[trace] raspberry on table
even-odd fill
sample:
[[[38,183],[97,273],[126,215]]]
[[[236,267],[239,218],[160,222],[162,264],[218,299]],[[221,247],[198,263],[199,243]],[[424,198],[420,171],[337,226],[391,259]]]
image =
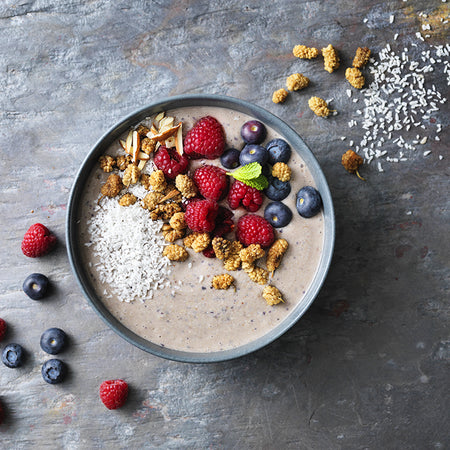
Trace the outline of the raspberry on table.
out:
[[[187,134],[185,138],[183,148],[185,153],[189,158],[194,159],[204,158],[209,159],[215,159],[221,156],[225,149],[225,134],[222,126],[213,116],[205,116],[199,120]]]
[[[185,215],[185,220],[188,226],[192,231],[203,232],[211,232],[215,227],[215,221],[218,211],[218,205],[216,202],[209,200],[200,200],[191,202],[186,206]]]
[[[278,162],[273,165],[271,175],[276,178],[283,182],[285,182],[290,181],[291,177],[291,170],[287,164],[282,162]]]
[[[128,394],[128,385],[125,381],[120,379],[114,380],[108,380],[103,382],[100,387],[99,392],[100,398],[103,403],[107,408],[111,410],[119,408],[123,406],[127,398]]]
[[[227,192],[229,183],[229,178],[226,174],[225,170],[219,167],[211,165],[205,165],[196,169],[193,176],[193,180],[198,189],[200,194],[205,198],[214,201],[218,201],[224,198]]]
[[[259,244],[264,248],[270,247],[274,240],[274,232],[273,228],[267,220],[260,216],[253,214],[246,214],[239,219],[236,228],[236,237],[244,246],[248,246],[252,244]]]
[[[325,70],[331,73],[339,67],[340,63],[340,61],[336,51],[330,43],[326,48],[322,48],[322,54],[324,58],[324,66]]]
[[[36,223],[29,228],[25,234],[21,244],[21,248],[24,255],[33,258],[42,256],[48,253],[52,250],[55,245],[57,240],[56,236],[49,231],[45,226],[39,223]]]
[[[242,205],[247,211],[252,212],[256,212],[261,206],[263,202],[263,197],[262,192],[257,189],[247,185],[239,180],[235,180],[230,189],[228,197],[228,202],[231,209],[236,209]]]
[[[175,148],[166,148],[165,146],[161,146],[156,153],[154,157],[154,163],[158,169],[162,170],[165,176],[170,179],[175,179],[177,175],[186,173],[188,169],[189,164],[189,160],[185,155],[181,155],[177,152]]]

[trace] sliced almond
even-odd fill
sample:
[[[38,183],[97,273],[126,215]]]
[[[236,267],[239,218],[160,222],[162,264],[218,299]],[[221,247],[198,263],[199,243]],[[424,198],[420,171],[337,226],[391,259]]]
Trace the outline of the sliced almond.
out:
[[[133,137],[133,133],[134,132],[130,131],[127,137],[125,144],[125,151],[130,154],[131,154],[132,144]]]
[[[175,145],[177,153],[181,156],[182,154],[183,156],[183,146],[182,131],[182,127],[181,125],[178,129],[176,137]]]
[[[133,131],[132,138],[132,153],[131,153],[133,160],[133,162],[136,162],[138,159],[138,155],[140,151],[140,136],[138,132],[137,131]]]
[[[175,189],[171,191],[166,195],[163,198],[162,197],[158,203],[162,203],[175,197],[180,194],[180,193],[181,192],[176,189]]]
[[[138,169],[141,171],[143,170],[147,162],[147,160],[141,160],[138,165]]]
[[[176,133],[181,126],[182,125],[181,121],[178,125],[174,126],[163,132],[155,135],[151,132],[147,134],[148,138],[156,140],[160,142],[165,140]]]
[[[164,118],[165,114],[165,112],[161,112],[155,117],[155,121],[159,121],[158,122],[162,119]]]
[[[160,132],[163,130],[168,129],[173,127],[174,121],[174,117],[166,117],[162,119],[159,124],[159,128]]]
[[[126,142],[123,140],[119,140],[120,146],[121,144],[122,149],[126,151]]]
[[[158,130],[154,124],[153,124],[151,128],[150,127],[150,132],[153,134],[158,134]],[[147,135],[149,134],[148,132]]]
[[[176,146],[176,136],[172,136],[170,137],[164,141],[165,145],[167,148],[171,148]]]

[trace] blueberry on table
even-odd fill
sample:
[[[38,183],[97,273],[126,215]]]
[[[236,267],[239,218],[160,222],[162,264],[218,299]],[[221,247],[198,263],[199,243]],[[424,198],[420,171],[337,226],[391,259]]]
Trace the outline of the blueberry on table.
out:
[[[291,186],[289,181],[284,182],[274,177],[269,177],[269,185],[264,191],[265,195],[270,199],[276,201],[280,201],[284,199],[288,196],[291,191]]]
[[[306,218],[310,218],[318,214],[321,208],[322,204],[321,197],[319,193],[314,187],[310,186],[305,186],[299,190],[296,196],[296,207],[298,212],[302,217]]]
[[[67,371],[66,366],[64,362],[58,359],[52,359],[45,362],[42,367],[41,373],[44,380],[45,381],[50,384],[56,384],[62,382],[64,379]]]
[[[240,155],[240,151],[234,148],[229,148],[221,155],[220,160],[222,166],[228,169],[232,169],[236,168],[240,165],[239,160]]]
[[[288,207],[279,201],[274,201],[267,205],[264,211],[264,217],[272,226],[276,228],[280,228],[285,226],[289,224],[292,219],[293,214],[289,207]]]
[[[33,273],[28,276],[25,280],[23,284],[23,290],[31,299],[35,300],[39,300],[43,298],[47,292],[48,288],[49,280],[45,275],[38,273]]]
[[[58,328],[50,328],[45,331],[41,336],[40,343],[42,350],[48,353],[53,355],[57,354],[63,350],[66,345],[67,337],[66,333],[62,330]]]
[[[3,350],[1,358],[3,363],[10,368],[16,368],[22,365],[24,357],[24,352],[22,346],[18,344],[12,343],[6,346]]]
[[[286,163],[289,161],[291,154],[291,148],[287,142],[282,139],[278,138],[270,141],[266,146],[268,153],[268,162],[273,165],[278,162],[282,162]]]
[[[244,147],[240,153],[240,157],[239,160],[241,165],[245,165],[249,164],[253,162],[258,162],[263,166],[267,163],[268,159],[268,154],[267,150],[263,147],[259,145],[253,144],[249,144]]]
[[[251,120],[243,124],[241,128],[241,136],[246,144],[259,144],[264,141],[267,134],[266,128],[264,124],[257,120]]]

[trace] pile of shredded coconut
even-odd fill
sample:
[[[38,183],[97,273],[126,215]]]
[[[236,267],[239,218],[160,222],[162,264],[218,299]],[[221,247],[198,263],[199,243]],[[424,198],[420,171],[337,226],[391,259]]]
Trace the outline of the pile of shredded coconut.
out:
[[[420,148],[425,157],[432,152],[425,147],[421,147],[432,140],[439,141],[439,134],[442,129],[442,124],[438,122],[435,116],[440,106],[447,101],[427,77],[436,69],[442,68],[450,86],[450,65],[449,61],[450,45],[430,46],[430,49],[421,52],[422,63],[413,60],[409,55],[409,50],[406,46],[399,54],[392,50],[389,43],[378,53],[378,59],[371,58],[369,70],[374,79],[367,88],[362,90],[358,96],[353,96],[354,91],[347,88],[347,96],[355,103],[362,99],[364,107],[356,111],[356,116],[347,123],[350,128],[359,126],[365,134],[355,148],[356,152],[361,153],[367,163],[377,160],[378,171],[383,172],[381,161],[398,163],[396,162],[407,161],[411,154]],[[351,148],[355,142],[349,141]],[[438,159],[444,159],[441,154]],[[387,150],[383,148],[388,144]],[[414,42],[412,46],[418,46]],[[347,139],[343,135],[342,140]],[[398,151],[393,150],[397,147]]]
[[[138,299],[142,301],[152,298],[154,290],[170,287],[168,276],[170,275],[170,263],[168,259],[162,257],[162,251],[166,243],[160,231],[162,221],[150,221],[148,213],[137,203],[127,207],[120,206],[116,199],[102,199],[101,205],[96,205],[94,209],[94,216],[87,222],[87,230],[91,241],[85,245],[92,246],[93,254],[100,261],[95,264],[101,282],[107,284],[109,288],[105,295],[111,298],[114,293],[121,301],[130,302]]]

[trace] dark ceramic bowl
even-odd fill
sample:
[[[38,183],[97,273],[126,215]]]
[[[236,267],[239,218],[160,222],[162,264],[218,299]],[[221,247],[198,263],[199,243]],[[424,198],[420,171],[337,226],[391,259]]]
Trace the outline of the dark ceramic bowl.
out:
[[[66,235],[68,255],[72,269],[82,291],[93,308],[106,323],[124,339],[141,349],[158,356],[177,361],[197,363],[215,362],[227,360],[245,355],[261,348],[278,338],[297,322],[315,299],[323,283],[331,263],[335,237],[335,223],[332,199],[325,177],[316,159],[297,133],[284,122],[266,110],[242,100],[218,95],[182,95],[163,100],[145,107],[129,115],[104,134],[89,153],[76,176],[71,192],[67,210],[66,225]],[[193,106],[212,106],[235,110],[258,119],[275,130],[278,134],[286,139],[299,154],[310,170],[323,200],[324,228],[324,245],[318,269],[310,286],[303,298],[286,318],[277,326],[261,337],[247,344],[228,350],[204,353],[173,350],[153,343],[135,334],[118,321],[106,308],[97,296],[81,263],[80,249],[78,248],[76,219],[81,200],[82,192],[91,171],[98,159],[122,134],[145,118],[160,112],[182,107],[191,107]]]

